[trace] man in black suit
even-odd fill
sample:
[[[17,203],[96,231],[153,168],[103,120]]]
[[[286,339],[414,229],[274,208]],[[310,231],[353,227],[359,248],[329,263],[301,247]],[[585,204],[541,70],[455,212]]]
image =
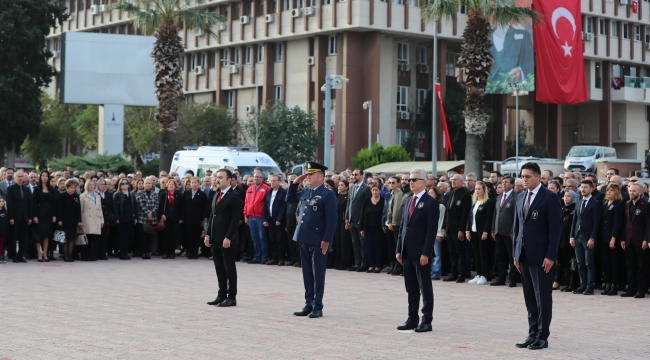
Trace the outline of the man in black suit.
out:
[[[409,330],[413,329],[417,332],[424,332],[433,331],[431,326],[434,301],[432,286],[430,278],[432,253],[437,234],[439,215],[439,203],[426,193],[426,186],[427,172],[422,169],[414,169],[410,174],[409,179],[413,196],[405,201],[399,236],[397,237],[396,258],[403,266],[404,279],[406,291],[408,295],[408,320],[402,325],[397,327],[398,330]],[[421,294],[423,299],[422,316],[422,322],[418,325],[419,319],[418,310]]]
[[[583,180],[581,186],[581,192],[582,198],[575,210],[570,235],[570,243],[575,249],[581,286],[572,292],[575,294],[593,295],[594,281],[596,275],[595,268],[595,240],[600,228],[600,218],[602,210],[601,202],[592,195],[594,189],[592,180]]]
[[[209,305],[216,305],[222,307],[236,306],[237,284],[237,275],[235,261],[235,255],[239,222],[243,209],[243,199],[240,194],[230,188],[230,181],[232,174],[228,169],[220,169],[216,175],[219,191],[212,201],[212,211],[204,242],[205,246],[212,248],[213,259],[218,280],[219,287],[218,296],[214,301],[208,302]]]
[[[521,343],[515,345],[520,348],[528,348],[532,350],[548,348],[549,329],[552,318],[552,296],[553,266],[556,260],[561,231],[562,213],[559,198],[554,192],[543,187],[541,181],[539,165],[531,161],[522,166],[521,175],[526,190],[519,194],[517,199],[515,219],[513,226],[513,251],[514,263],[521,274],[524,297],[528,313],[529,330],[527,338]]]
[[[363,205],[366,199],[371,197],[371,191],[369,186],[365,183],[362,171],[359,169],[355,169],[352,174],[348,200],[348,204],[345,215],[346,225],[349,227],[351,236],[354,255],[355,265],[347,270],[351,271],[364,272],[367,270],[367,261],[363,238],[360,233],[359,223]]]
[[[285,229],[285,219],[286,205],[285,201],[286,195],[286,190],[280,186],[280,177],[277,175],[270,175],[269,184],[271,188],[266,194],[263,217],[264,219],[263,225],[268,228],[269,248],[269,260],[266,265],[274,265],[285,266],[285,257],[287,250],[287,241]]]
[[[30,190],[24,186],[24,173],[20,169],[16,174],[15,183],[7,188],[6,201],[8,210],[9,222],[13,227],[13,241],[9,242],[8,253],[9,257],[12,258],[14,263],[25,262],[24,254],[27,248],[29,232],[29,227],[32,221],[32,198]],[[16,255],[15,244],[16,240],[20,246]]]
[[[446,206],[447,210],[445,214],[445,219],[443,223],[444,233],[448,240],[448,248],[450,256],[451,270],[451,276],[442,280],[444,281],[455,281],[458,283],[464,283],[465,279],[464,275],[466,266],[465,234],[463,230],[465,228],[472,203],[471,195],[468,189],[463,186],[463,177],[458,174],[451,177],[452,192],[448,196],[448,200]]]
[[[517,276],[512,257],[513,242],[512,235],[512,227],[514,219],[517,195],[514,191],[515,178],[508,176],[502,179],[503,193],[496,198],[494,217],[492,228],[492,236],[496,243],[495,244],[497,264],[497,279],[489,285],[494,286],[498,286],[505,285],[506,278],[508,274],[508,267],[510,267],[509,277],[509,287],[516,287]]]

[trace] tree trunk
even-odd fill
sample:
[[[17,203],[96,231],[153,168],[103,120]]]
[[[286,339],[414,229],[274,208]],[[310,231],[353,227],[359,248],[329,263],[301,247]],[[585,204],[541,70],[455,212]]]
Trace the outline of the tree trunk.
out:
[[[5,167],[6,165],[4,158],[5,158],[6,150],[4,147],[5,146],[0,146],[0,167]]]
[[[482,166],[483,144],[483,138],[476,135],[466,134],[465,159],[465,174],[472,172],[476,173],[479,180],[483,178]]]
[[[172,162],[176,149],[176,132],[168,131],[161,131],[160,156],[159,171],[165,170],[169,172],[171,167]]]

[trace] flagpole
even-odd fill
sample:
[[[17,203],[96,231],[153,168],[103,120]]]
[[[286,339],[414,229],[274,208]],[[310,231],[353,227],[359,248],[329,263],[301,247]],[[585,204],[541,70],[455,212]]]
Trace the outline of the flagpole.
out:
[[[436,87],[437,79],[437,28],[438,20],[434,20],[433,39],[433,54],[432,85],[432,173],[434,178],[437,178],[437,143],[436,104],[438,100],[438,95]]]

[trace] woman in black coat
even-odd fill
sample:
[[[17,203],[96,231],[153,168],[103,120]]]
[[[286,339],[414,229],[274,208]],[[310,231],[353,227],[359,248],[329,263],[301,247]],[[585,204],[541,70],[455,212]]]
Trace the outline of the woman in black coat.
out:
[[[197,176],[190,179],[190,188],[183,193],[181,212],[181,220],[184,228],[185,242],[187,246],[187,259],[198,259],[198,251],[202,241],[201,236],[203,229],[203,223],[207,218],[205,211],[207,204],[207,196],[203,191],[199,189],[199,180]]]
[[[40,242],[36,244],[36,250],[38,262],[49,262],[48,250],[49,248],[49,240],[53,237],[54,225],[56,222],[56,212],[55,197],[57,192],[54,188],[50,186],[50,174],[46,171],[41,171],[39,178],[39,184],[34,188],[33,197],[35,213],[34,221],[37,225]]]
[[[384,200],[380,197],[381,189],[381,185],[377,182],[373,182],[370,186],[372,196],[364,201],[361,214],[360,223],[360,233],[365,242],[366,257],[368,262],[368,267],[367,273],[380,273],[382,264],[382,248],[383,228],[382,219],[384,204]]]
[[[75,242],[77,235],[77,229],[82,226],[81,207],[78,193],[76,192],[78,183],[75,179],[68,179],[65,183],[66,191],[60,195],[58,206],[58,213],[57,217],[60,229],[65,233],[66,243],[61,245],[59,249],[63,248],[65,262],[73,262],[72,255]]]
[[[130,256],[128,255],[131,239],[132,241],[133,235],[134,225],[137,224],[137,206],[135,198],[135,192],[129,192],[129,183],[127,179],[121,179],[118,184],[119,188],[114,195],[114,212],[116,223],[118,226],[118,248],[120,252],[120,260],[130,260]]]
[[[601,228],[599,234],[599,244],[601,251],[602,262],[606,286],[600,295],[606,295],[613,296],[617,295],[617,282],[620,277],[619,250],[622,238],[625,219],[625,208],[620,190],[617,184],[611,184],[607,186],[601,214]]]
[[[495,199],[489,197],[489,189],[484,182],[478,181],[475,187],[473,197],[473,204],[467,219],[466,236],[469,241],[474,253],[474,261],[477,274],[475,278],[469,281],[470,284],[486,285],[491,279],[491,273],[494,261],[494,255],[495,243],[493,239],[490,235],[492,231],[492,221],[495,204]]]
[[[345,219],[345,213],[347,205],[349,186],[349,182],[346,180],[341,180],[338,186],[337,205],[338,221],[334,239],[334,248],[336,255],[335,269],[340,270],[346,270],[352,264],[352,249],[351,236],[349,228],[346,228]]]
[[[577,268],[571,271],[571,263],[575,261],[575,250],[569,245],[571,227],[577,200],[577,194],[572,190],[567,189],[564,193],[562,204],[562,228],[558,251],[558,261],[556,265],[555,280],[553,284],[553,289],[557,290],[562,282],[567,285],[560,291],[565,292],[570,292],[578,287],[579,279]]]
[[[174,179],[170,177],[165,184],[166,190],[160,190],[159,195],[158,218],[162,219],[165,223],[165,228],[158,234],[161,241],[162,252],[162,259],[174,259],[177,242],[180,237],[180,224],[181,216],[182,196]]]

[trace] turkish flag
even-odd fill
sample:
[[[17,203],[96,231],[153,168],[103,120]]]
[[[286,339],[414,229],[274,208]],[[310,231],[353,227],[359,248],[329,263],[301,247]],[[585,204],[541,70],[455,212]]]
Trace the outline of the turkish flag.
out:
[[[540,102],[559,104],[575,104],[588,101],[584,64],[582,36],[581,9],[581,0],[544,0],[533,2],[533,9],[539,13],[544,21],[534,24],[534,45],[536,53],[536,99]]]

